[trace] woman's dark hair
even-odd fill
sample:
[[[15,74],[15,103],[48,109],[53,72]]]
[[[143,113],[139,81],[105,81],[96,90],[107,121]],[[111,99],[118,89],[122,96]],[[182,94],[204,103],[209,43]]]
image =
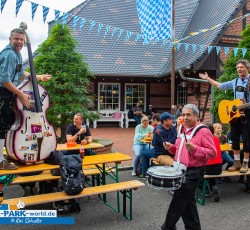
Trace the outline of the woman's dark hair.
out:
[[[205,125],[207,126],[214,136],[214,128],[212,124],[210,123],[206,123]]]

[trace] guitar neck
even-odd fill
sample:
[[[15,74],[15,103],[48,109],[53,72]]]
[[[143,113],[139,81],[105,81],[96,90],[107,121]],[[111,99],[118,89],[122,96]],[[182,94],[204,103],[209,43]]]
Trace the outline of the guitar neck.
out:
[[[248,103],[238,106],[237,107],[238,110],[243,109],[249,107],[250,107],[250,103]]]
[[[30,72],[33,88],[34,93],[35,105],[36,111],[37,113],[42,112],[42,105],[41,105],[39,92],[38,85],[34,68],[34,63],[32,54],[31,45],[28,41],[27,43],[27,45],[29,60],[30,68]]]

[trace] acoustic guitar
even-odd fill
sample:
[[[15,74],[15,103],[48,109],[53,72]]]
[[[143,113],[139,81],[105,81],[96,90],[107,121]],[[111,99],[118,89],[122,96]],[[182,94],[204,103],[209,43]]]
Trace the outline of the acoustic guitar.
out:
[[[250,103],[245,103],[245,101],[241,99],[236,99],[231,101],[229,100],[222,100],[219,104],[218,108],[218,112],[221,123],[226,124],[233,122],[234,120],[244,116],[244,109],[250,107]]]

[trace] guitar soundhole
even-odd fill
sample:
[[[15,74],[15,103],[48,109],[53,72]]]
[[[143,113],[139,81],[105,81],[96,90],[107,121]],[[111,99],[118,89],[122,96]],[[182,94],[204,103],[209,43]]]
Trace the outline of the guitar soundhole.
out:
[[[237,107],[235,106],[232,107],[232,111],[234,114],[237,110]]]

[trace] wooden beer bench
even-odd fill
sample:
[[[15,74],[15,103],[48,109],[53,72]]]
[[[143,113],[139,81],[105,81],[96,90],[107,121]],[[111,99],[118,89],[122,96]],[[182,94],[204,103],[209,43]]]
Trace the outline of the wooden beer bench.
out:
[[[204,181],[203,179],[202,189],[197,188],[196,193],[196,202],[203,206],[205,205],[205,201],[206,195],[205,197],[206,192],[206,188],[208,184],[208,179],[213,178],[219,178],[228,177],[239,176],[250,175],[250,169],[247,169],[249,170],[245,173],[241,173],[238,171],[230,172],[225,170],[219,175],[204,175]],[[200,193],[201,190],[201,195]]]
[[[127,219],[132,220],[132,190],[135,190],[141,187],[145,186],[145,184],[137,180],[133,180],[131,181],[120,182],[116,183],[103,185],[92,187],[88,187],[83,190],[80,194],[76,195],[67,195],[64,191],[60,192],[50,193],[46,194],[38,195],[23,197],[20,199],[26,204],[24,205],[29,206],[58,201],[73,199],[77,198],[86,197],[103,194],[114,192],[121,192],[122,194],[123,202],[123,214]],[[15,198],[11,199],[7,199],[3,201],[3,205],[4,204],[14,205],[18,203],[20,198]],[[129,200],[129,214],[127,214],[127,197]]]
[[[14,204],[20,200],[24,201],[26,206],[51,202],[63,200],[67,200],[77,198],[89,196],[98,195],[104,202],[107,205],[117,212],[120,212],[120,198],[119,194],[122,193],[123,205],[123,214],[127,219],[132,220],[132,190],[138,189],[140,187],[145,186],[143,182],[137,181],[131,181],[119,182],[118,173],[118,165],[122,161],[131,160],[131,157],[121,153],[109,153],[97,155],[87,156],[83,159],[83,169],[86,175],[101,175],[101,183],[98,184],[98,186],[84,188],[83,192],[77,195],[72,196],[68,195],[63,191],[61,192],[44,194],[33,196],[21,197],[10,199],[3,200],[3,204]],[[49,170],[54,169],[58,169],[60,165],[53,165],[42,163],[37,163],[30,165],[20,165],[17,170],[0,170],[0,175],[8,175],[15,174],[15,175],[34,172],[43,171],[41,174],[30,176],[23,176],[25,177],[18,176],[13,180],[12,184],[16,184],[33,182],[42,181],[57,180],[61,177],[51,175]],[[117,208],[114,208],[107,202],[106,193],[110,193],[115,191],[117,194]],[[113,179],[115,183],[106,184],[106,175]],[[129,213],[127,216],[127,197],[129,200]],[[110,167],[111,163],[115,163],[115,167]]]

